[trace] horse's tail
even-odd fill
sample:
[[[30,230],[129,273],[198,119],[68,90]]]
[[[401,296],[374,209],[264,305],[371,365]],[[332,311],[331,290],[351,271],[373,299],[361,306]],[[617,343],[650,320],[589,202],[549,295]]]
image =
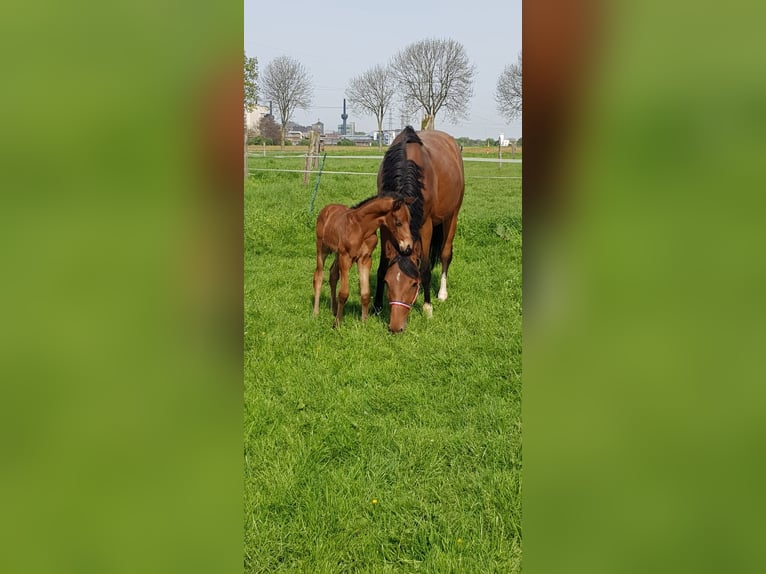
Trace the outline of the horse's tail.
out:
[[[433,228],[429,252],[432,270],[439,259],[440,261],[440,255],[444,245],[445,237],[443,224],[436,224]]]

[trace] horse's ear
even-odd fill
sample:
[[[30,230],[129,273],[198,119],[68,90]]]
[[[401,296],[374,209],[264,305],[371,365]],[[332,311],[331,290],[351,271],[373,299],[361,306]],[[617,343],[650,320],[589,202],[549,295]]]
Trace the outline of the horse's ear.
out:
[[[384,245],[384,249],[386,258],[390,261],[394,259],[397,255],[397,251],[395,247],[391,241],[386,241]]]
[[[396,199],[393,204],[392,207],[392,211],[396,211],[400,209],[402,204],[402,200],[400,199]]]

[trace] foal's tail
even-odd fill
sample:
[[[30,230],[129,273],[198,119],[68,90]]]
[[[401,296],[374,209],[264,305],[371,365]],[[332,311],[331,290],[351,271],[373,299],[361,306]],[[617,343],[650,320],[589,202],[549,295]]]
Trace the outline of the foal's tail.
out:
[[[431,264],[431,268],[433,269],[435,265],[440,259],[440,255],[444,245],[445,237],[443,224],[436,224],[433,228],[429,252]]]

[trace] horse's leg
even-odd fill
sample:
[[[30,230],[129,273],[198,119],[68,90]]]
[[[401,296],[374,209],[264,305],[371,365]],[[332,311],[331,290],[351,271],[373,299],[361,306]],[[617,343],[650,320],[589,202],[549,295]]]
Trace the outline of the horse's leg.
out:
[[[387,241],[392,240],[391,233],[384,227],[380,227],[381,246],[381,250],[379,262],[379,266],[377,272],[377,277],[376,288],[372,312],[375,314],[381,313],[383,306],[383,292],[385,284],[385,276],[389,265],[389,261],[386,256],[384,247]]]
[[[314,296],[314,303],[313,314],[316,316],[319,312],[319,305],[321,288],[323,280],[324,268],[324,263],[329,253],[329,250],[324,250],[320,240],[317,243],[317,266],[313,276]]]
[[[336,256],[330,271],[330,276],[329,280],[330,284],[331,304],[331,311],[333,315],[336,315],[337,309],[336,288],[339,276],[339,263],[340,255],[336,253]]]
[[[441,274],[440,287],[437,297],[440,301],[444,301],[448,298],[447,285],[447,277],[448,269],[451,263],[453,255],[453,251],[452,247],[457,225],[457,213],[455,213],[449,222],[445,222],[447,232],[442,250],[440,255],[441,261]]]
[[[361,319],[364,323],[368,317],[368,311],[370,299],[370,292],[369,277],[371,269],[371,255],[375,248],[377,243],[377,236],[373,235],[366,242],[367,248],[366,253],[359,258],[357,264],[359,279],[361,306]]]
[[[352,264],[351,258],[347,255],[339,256],[335,263],[339,262],[340,274],[340,289],[338,293],[336,319],[335,317],[334,327],[340,326],[344,307],[349,295],[349,281],[348,277],[350,268]]]
[[[424,299],[423,310],[427,317],[432,317],[433,309],[431,302],[431,293],[430,289],[431,277],[430,246],[433,232],[432,222],[429,217],[424,223],[420,230],[421,252],[420,274]]]

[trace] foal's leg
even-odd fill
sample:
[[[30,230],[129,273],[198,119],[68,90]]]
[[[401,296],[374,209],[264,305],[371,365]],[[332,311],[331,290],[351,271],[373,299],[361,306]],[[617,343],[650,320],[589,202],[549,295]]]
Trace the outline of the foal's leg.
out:
[[[340,326],[344,307],[349,295],[349,282],[348,278],[349,272],[352,262],[351,258],[347,255],[339,255],[336,260],[336,264],[339,263],[340,273],[340,281],[341,283],[337,301],[337,309],[334,327]]]
[[[386,256],[384,247],[387,241],[394,239],[385,227],[381,227],[380,230],[381,246],[382,246],[381,250],[377,275],[376,289],[374,299],[372,312],[375,314],[381,313],[383,306],[383,292],[385,284],[385,276],[389,265],[389,261]]]
[[[365,253],[358,259],[357,264],[359,279],[361,306],[361,319],[364,323],[368,316],[368,311],[370,299],[370,291],[369,278],[372,260],[371,255],[375,248],[377,243],[377,236],[373,235],[365,242],[366,246]]]
[[[339,276],[339,263],[340,255],[336,253],[335,259],[331,267],[329,281],[330,285],[331,305],[331,311],[333,315],[336,315],[337,309],[336,288]]]
[[[313,276],[314,298],[314,303],[313,314],[316,316],[319,312],[319,304],[321,288],[323,280],[324,268],[324,263],[330,251],[323,248],[321,241],[317,241],[317,266]]]
[[[439,300],[444,301],[448,298],[447,285],[447,273],[453,257],[453,251],[452,247],[454,238],[456,232],[457,218],[457,213],[455,213],[449,222],[445,222],[446,235],[443,247],[440,254],[441,262],[441,276],[439,292],[437,296]]]

